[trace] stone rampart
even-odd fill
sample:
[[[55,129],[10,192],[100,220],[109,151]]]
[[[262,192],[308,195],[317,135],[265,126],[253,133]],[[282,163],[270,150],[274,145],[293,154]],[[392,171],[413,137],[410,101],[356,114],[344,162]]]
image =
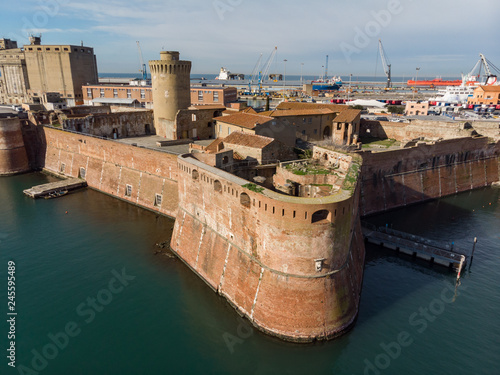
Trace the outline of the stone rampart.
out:
[[[68,176],[85,178],[89,187],[94,188],[108,194],[152,210],[174,217],[177,212],[178,200],[177,177],[177,155],[145,149],[120,143],[115,141],[102,139],[45,127],[44,129],[46,148],[44,159],[44,168],[52,172]]]
[[[379,152],[359,152],[363,159],[361,175],[361,215],[367,215],[383,211],[490,185],[499,180],[499,165],[500,143],[489,143],[487,138],[483,137],[447,139],[446,140],[430,144],[418,144],[417,146],[404,149]]]
[[[291,341],[310,341],[333,337],[346,331],[352,324],[357,314],[364,262],[364,246],[357,207],[359,194],[358,190],[343,190],[331,196],[320,198],[303,198],[287,196],[265,189],[259,192],[248,189],[248,181],[206,165],[187,154],[178,158],[179,178],[179,208],[171,242],[172,249],[212,288],[223,296],[257,327],[266,332]]]
[[[30,169],[24,141],[22,133],[20,120],[17,117],[15,118],[0,119],[0,176],[9,175],[25,172]]]

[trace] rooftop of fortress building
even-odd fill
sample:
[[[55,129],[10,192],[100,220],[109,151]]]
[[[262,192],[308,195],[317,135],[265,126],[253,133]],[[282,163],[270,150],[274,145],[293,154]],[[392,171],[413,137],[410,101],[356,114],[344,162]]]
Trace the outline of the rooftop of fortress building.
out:
[[[345,105],[333,104],[315,103],[293,102],[282,102],[275,108],[278,110],[295,110],[318,109],[328,109],[334,112],[341,112],[349,107]]]
[[[257,125],[265,123],[273,120],[273,117],[264,116],[257,114],[239,112],[234,114],[214,118],[214,120],[223,122],[242,127],[249,129],[253,129]]]
[[[350,109],[346,109],[339,113],[339,115],[333,120],[336,122],[342,122],[347,123],[352,122],[361,114],[361,110],[353,109],[348,108]]]
[[[263,115],[273,117],[299,116],[320,115],[338,113],[332,109],[326,108],[305,108],[303,109],[296,109],[274,110],[260,113]]]
[[[274,139],[265,136],[249,134],[238,131],[234,131],[221,141],[225,144],[230,144],[255,148],[261,149],[265,147],[274,141]]]

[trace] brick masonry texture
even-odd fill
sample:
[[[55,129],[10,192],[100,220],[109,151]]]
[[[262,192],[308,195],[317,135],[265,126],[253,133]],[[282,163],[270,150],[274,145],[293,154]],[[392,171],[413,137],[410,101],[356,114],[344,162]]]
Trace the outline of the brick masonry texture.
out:
[[[80,177],[82,172],[81,168],[85,169],[84,173],[89,187],[97,189],[108,194],[130,202],[162,213],[172,217],[176,215],[178,203],[177,182],[177,170],[176,155],[144,149],[107,140],[62,131],[45,127],[44,130],[46,146],[46,152],[44,158],[44,167],[49,171],[73,177]],[[155,204],[157,194],[162,196],[161,205]],[[128,195],[127,184],[131,187]]]
[[[357,209],[359,191],[328,200],[287,197],[283,200],[248,190],[230,175],[181,156],[179,160],[179,208],[171,244],[172,249],[217,292],[223,296],[258,328],[270,334],[292,341],[310,341],[334,337],[350,328],[357,315],[364,261],[364,246]],[[316,212],[328,210],[328,219],[313,222]],[[323,259],[322,271],[316,271],[314,261],[318,259]]]
[[[113,141],[41,126],[22,127],[28,156],[32,166],[43,167],[51,172],[73,177],[85,177],[90,187],[132,203],[176,218],[171,244],[172,250],[214,290],[225,298],[258,328],[272,335],[291,341],[311,341],[336,337],[352,327],[358,311],[364,264],[364,245],[360,224],[360,216],[488,185],[499,179],[499,165],[500,143],[491,143],[486,137],[459,138],[387,152],[360,152],[363,162],[358,183],[350,192],[342,190],[328,197],[306,198],[286,196],[267,191],[260,193],[244,188],[246,181],[200,162],[190,156],[180,156],[131,146]],[[343,170],[352,156],[314,148],[314,153],[326,164],[338,163]],[[0,144],[12,149],[23,144],[19,131],[5,130],[0,135]],[[22,158],[13,158],[25,166]],[[318,261],[322,266],[320,270],[315,269]],[[157,194],[162,198],[159,204]]]
[[[16,118],[10,119],[0,119],[0,176],[5,175],[9,175],[28,171],[30,168],[27,154],[23,138],[20,121]]]
[[[363,159],[361,177],[361,215],[367,215],[452,194],[490,185],[494,182],[499,180],[499,168],[500,142],[490,143],[486,137],[446,139],[432,144],[418,144],[417,146],[398,150],[379,152],[360,152]]]

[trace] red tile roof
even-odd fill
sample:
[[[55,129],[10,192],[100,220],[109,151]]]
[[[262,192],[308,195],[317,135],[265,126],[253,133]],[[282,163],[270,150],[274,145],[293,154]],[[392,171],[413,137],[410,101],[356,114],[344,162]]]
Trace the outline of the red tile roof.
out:
[[[218,117],[214,118],[214,120],[238,126],[249,129],[254,129],[257,124],[262,124],[273,120],[273,118],[256,114],[247,113],[241,112],[237,113]]]
[[[312,108],[310,109],[293,109],[277,110],[271,111],[264,113],[268,116],[275,117],[300,116],[323,115],[337,113],[331,109],[325,108]]]
[[[216,138],[214,141],[207,146],[206,145],[205,152],[208,153],[216,153],[219,151],[219,147],[218,146],[222,143],[223,139],[221,138]]]
[[[361,111],[356,109],[345,109],[332,121],[336,122],[349,123],[353,122],[356,118],[356,117],[360,115]]]
[[[334,104],[316,103],[294,102],[282,102],[275,108],[278,110],[289,110],[318,109],[324,109],[324,108],[332,110],[334,112],[340,112],[350,107],[344,105]]]
[[[273,142],[275,139],[258,135],[249,134],[237,131],[227,136],[223,141],[225,146],[230,144],[249,147],[261,149]]]

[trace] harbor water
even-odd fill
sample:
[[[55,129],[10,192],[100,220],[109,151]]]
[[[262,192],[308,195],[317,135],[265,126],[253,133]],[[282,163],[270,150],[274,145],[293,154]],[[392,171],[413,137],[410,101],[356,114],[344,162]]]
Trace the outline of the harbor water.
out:
[[[374,245],[368,245],[359,316],[353,330],[336,340],[305,345],[284,342],[261,333],[253,328],[222,298],[218,296],[182,262],[168,253],[159,253],[158,243],[169,242],[175,221],[89,189],[69,194],[61,198],[34,200],[23,195],[23,189],[54,180],[50,176],[34,173],[0,179],[0,298],[3,316],[0,324],[1,374],[102,375],[149,374],[408,374],[470,374],[495,375],[500,374],[500,188],[486,188],[370,217],[369,222],[451,243],[465,250],[471,250],[474,236],[478,238],[471,269],[464,272],[458,286],[455,272],[404,257]],[[15,340],[9,340],[7,281],[9,260],[15,262]],[[8,365],[9,341],[15,341],[15,368]]]

